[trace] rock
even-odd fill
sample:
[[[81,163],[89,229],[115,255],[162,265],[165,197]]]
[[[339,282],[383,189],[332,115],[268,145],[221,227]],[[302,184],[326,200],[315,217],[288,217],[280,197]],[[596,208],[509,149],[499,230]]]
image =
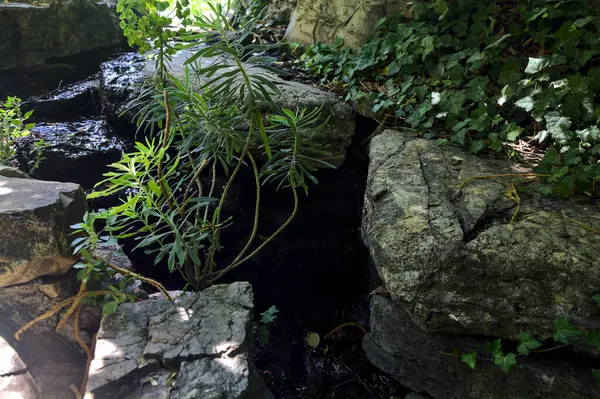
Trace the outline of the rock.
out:
[[[266,14],[271,21],[278,23],[288,24],[297,5],[297,0],[269,0],[267,7]]]
[[[32,387],[30,395],[22,393],[22,384],[19,382],[19,390],[23,398],[32,399],[62,399],[72,397],[71,384],[79,386],[83,377],[86,361],[85,355],[74,337],[73,325],[70,321],[57,333],[55,329],[59,321],[59,315],[55,315],[42,321],[23,333],[20,340],[15,340],[14,333],[29,322],[76,293],[78,285],[75,279],[75,273],[72,272],[48,282],[32,282],[0,289],[0,337],[3,337],[19,356],[29,376],[27,385]],[[48,285],[55,285],[57,295],[53,299],[41,291]],[[96,332],[92,330],[82,330],[81,335],[89,344],[92,333]],[[0,359],[6,359],[4,349],[0,344]],[[11,392],[0,389],[0,398],[5,398],[4,393]],[[0,375],[0,385],[4,382]],[[97,323],[95,330],[99,329]]]
[[[405,399],[429,399],[432,398],[428,395],[420,394],[413,392],[412,392],[405,396]]]
[[[38,398],[38,393],[32,378],[28,371],[26,366],[19,356],[3,337],[0,336],[0,399],[21,398]]]
[[[129,271],[135,272],[134,266],[128,256],[126,255],[118,244],[110,242],[100,242],[91,254],[97,258],[102,259],[108,263]],[[133,279],[120,273],[116,273],[106,282],[102,282],[102,286],[97,289],[110,289],[107,285],[113,285],[117,288],[121,281],[125,280],[123,286],[124,291],[132,294],[137,298],[148,299],[148,293],[143,290],[142,283],[139,279]]]
[[[563,200],[541,196],[531,179],[509,180],[500,178],[475,180],[457,191],[458,184],[473,176],[528,171],[510,162],[477,157],[453,146],[439,146],[433,141],[412,138],[408,133],[388,130],[373,139],[370,148],[370,162],[363,219],[362,234],[374,263],[393,300],[404,305],[415,322],[423,329],[514,339],[524,330],[544,340],[552,335],[554,319],[566,316],[577,326],[600,329],[600,311],[592,299],[600,286],[600,270],[597,266],[600,235],[590,233],[581,224],[600,231],[600,213],[597,206],[587,201]],[[519,186],[520,208],[506,195],[512,182]]]
[[[329,161],[336,166],[341,165],[345,158],[345,150],[350,143],[355,131],[355,114],[351,107],[335,95],[301,83],[286,81],[274,75],[267,73],[282,93],[273,100],[279,106],[293,109],[302,108],[312,109],[322,106],[324,115],[329,118],[324,128],[315,134],[314,141],[323,145],[332,155]],[[129,126],[136,113],[135,109],[128,112],[129,102],[139,97],[143,90],[142,83],[155,74],[154,61],[137,54],[129,53],[103,64],[101,81],[102,113],[111,124],[118,126],[120,130],[136,131]],[[170,73],[177,78],[181,79],[185,77],[184,61],[192,55],[191,51],[181,51],[174,56],[170,66]],[[203,65],[207,65],[216,60],[210,59],[202,59]]]
[[[121,158],[122,152],[128,148],[128,142],[123,138],[117,136],[112,128],[104,121],[99,118],[73,122],[39,123],[31,130],[32,134],[19,141],[19,152],[21,164],[31,166],[35,161],[35,156],[31,153],[34,143],[42,138],[47,146],[43,152],[43,159],[38,168],[33,171],[33,177],[44,180],[68,181],[80,184],[85,188],[90,188],[103,179],[103,175],[106,171],[106,165],[115,162]]]
[[[22,110],[34,110],[31,120],[35,122],[52,120],[56,121],[63,120],[68,120],[74,117],[92,116],[100,113],[100,99],[98,95],[98,91],[100,82],[98,77],[94,76],[86,80],[69,85],[57,91],[27,101],[22,104]]]
[[[67,272],[75,261],[70,256],[70,225],[77,223],[81,220],[86,208],[85,198],[82,190],[78,185],[70,183],[44,182],[31,179],[0,177],[0,287],[24,283],[43,276],[60,276]]]
[[[0,165],[0,176],[3,177],[9,177],[22,178],[26,179],[30,177],[25,173],[20,170],[12,167],[5,166]]]
[[[16,3],[12,1],[5,3],[0,3],[0,35],[3,39],[0,49],[2,56],[0,60],[0,71],[13,68],[25,68],[44,64],[50,60],[98,50],[109,47],[120,47],[123,40],[118,18],[114,10],[102,2],[97,2],[90,0],[63,0],[50,5],[35,5],[27,3]]]
[[[178,299],[175,305],[166,300],[150,300],[121,305],[115,314],[104,317],[96,341],[95,356],[90,368],[87,389],[96,399],[111,398],[169,398],[173,399],[212,398],[272,398],[271,393],[263,388],[250,363],[248,351],[252,337],[251,321],[253,309],[253,298],[251,286],[247,283],[213,286],[199,293]]]
[[[375,295],[371,301],[371,330],[363,342],[364,349],[372,363],[395,378],[408,388],[414,391],[431,395],[434,399],[532,399],[559,398],[580,399],[600,397],[600,391],[592,376],[590,365],[585,363],[581,364],[562,359],[558,361],[550,359],[544,362],[544,356],[519,357],[517,366],[506,375],[490,361],[476,360],[476,371],[456,357],[439,353],[451,353],[455,349],[467,352],[476,349],[485,358],[482,341],[450,334],[425,332],[412,321],[410,316],[405,310],[390,299]]]
[[[315,1],[303,0],[297,0],[297,5],[291,17],[286,36],[290,42],[294,41],[306,44],[311,44],[318,42],[333,43],[337,37],[343,37],[345,45],[355,50],[360,48],[375,31],[376,24],[381,18],[400,13],[409,17],[412,13],[412,1],[402,0],[375,0],[367,2],[356,0],[336,0],[332,1],[320,0]]]

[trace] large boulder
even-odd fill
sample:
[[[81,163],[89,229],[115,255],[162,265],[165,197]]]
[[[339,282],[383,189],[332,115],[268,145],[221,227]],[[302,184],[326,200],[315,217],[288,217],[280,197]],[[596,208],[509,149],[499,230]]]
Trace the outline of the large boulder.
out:
[[[91,0],[62,0],[53,3],[36,5],[28,3],[16,3],[12,1],[0,3],[0,36],[2,40],[0,46],[0,71],[13,68],[24,68],[41,65],[50,60],[98,50],[110,47],[119,47],[123,40],[118,18],[113,8],[109,8],[105,3]]]
[[[229,285],[213,286],[199,293],[179,297],[175,305],[164,299],[156,299],[121,305],[115,314],[103,318],[97,337],[94,359],[90,367],[87,389],[98,399],[109,398],[136,399],[144,397],[180,399],[189,398],[223,399],[244,398],[251,399],[272,398],[271,394],[254,371],[248,353],[252,337],[253,294],[249,283],[234,283]]]
[[[351,107],[335,95],[301,83],[284,80],[268,72],[264,71],[280,90],[280,94],[275,97],[274,101],[278,106],[293,109],[306,108],[311,110],[322,106],[324,116],[328,118],[324,127],[315,134],[314,141],[323,145],[325,150],[331,152],[331,158],[327,160],[336,166],[341,165],[344,161],[346,148],[350,143],[355,131],[355,113]],[[137,54],[129,53],[110,61],[105,62],[102,66],[101,84],[102,112],[109,122],[126,130],[136,115],[136,108],[130,108],[129,104],[133,100],[139,98],[142,91],[144,82],[155,75],[155,64],[153,60]],[[183,80],[185,76],[185,69],[184,62],[193,54],[189,51],[181,51],[174,56],[169,66],[169,72],[175,77]],[[201,63],[205,66],[214,62],[215,58],[202,58]]]
[[[337,37],[343,37],[345,45],[353,49],[359,49],[375,31],[376,24],[381,18],[396,14],[403,14],[410,17],[413,2],[405,0],[374,0],[370,1],[356,0],[318,0],[314,1],[308,0],[297,0],[295,10],[292,14],[286,35],[287,40],[308,44],[318,42],[333,43]]]
[[[80,221],[86,209],[86,204],[83,190],[77,184],[39,181],[32,179],[0,176],[0,287],[24,283],[43,276],[61,276],[75,263],[70,254],[69,226]]]
[[[412,321],[406,310],[391,299],[376,295],[371,300],[371,330],[367,335],[363,343],[367,355],[372,363],[395,378],[408,388],[417,392],[426,393],[437,399],[544,399],[548,398],[589,399],[600,397],[600,390],[593,378],[589,364],[566,361],[544,360],[544,355],[540,356],[518,357],[518,364],[506,375],[490,361],[485,360],[484,341],[445,333],[433,333],[424,331]],[[480,354],[474,371],[458,357],[451,354],[457,349],[464,352],[477,350]]]
[[[388,130],[373,139],[370,148],[370,162],[363,218],[363,237],[381,277],[394,300],[404,305],[415,322],[424,330],[481,335],[514,339],[522,332],[528,332],[544,339],[552,335],[554,319],[565,315],[577,326],[600,329],[600,310],[592,299],[600,287],[600,269],[598,265],[600,235],[590,231],[600,231],[600,211],[594,202],[543,197],[532,180],[497,178],[476,179],[458,190],[459,184],[472,177],[529,171],[509,162],[477,157],[453,146],[438,146],[435,142],[411,137],[409,133]],[[514,187],[518,188],[520,207],[514,199]]]

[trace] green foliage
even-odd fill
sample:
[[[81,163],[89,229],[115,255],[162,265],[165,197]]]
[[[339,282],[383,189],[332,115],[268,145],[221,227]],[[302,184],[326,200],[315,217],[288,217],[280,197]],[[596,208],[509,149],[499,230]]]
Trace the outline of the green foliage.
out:
[[[50,146],[43,138],[34,142],[30,151],[29,154],[33,159],[29,162],[29,172],[30,174],[39,168],[42,161],[46,159],[44,155],[46,149]]]
[[[34,124],[26,124],[27,119],[34,113],[30,110],[23,115],[20,108],[21,102],[20,98],[14,97],[9,97],[2,103],[0,103],[0,165],[8,165],[11,161],[15,154],[14,147],[15,141],[19,138],[30,135],[30,131],[34,126]]]
[[[168,63],[176,52],[176,46],[173,40],[179,35],[185,33],[185,26],[191,22],[191,13],[189,0],[176,0],[173,5],[169,1],[151,0],[119,0],[117,4],[117,10],[120,20],[120,26],[130,46],[136,46],[142,54],[154,49],[158,50],[153,55],[156,61],[157,77],[159,83],[164,84],[166,77]],[[175,16],[183,27],[178,30],[173,28]]]
[[[545,349],[540,349],[545,345],[527,332],[522,332],[518,338],[519,343],[517,347],[518,354],[510,353],[503,353],[501,338],[485,344],[485,352],[489,354],[490,358],[482,358],[482,360],[487,360],[492,362],[506,374],[510,372],[518,363],[518,358],[522,356],[529,356],[532,352],[539,353],[547,352],[569,346],[577,342],[584,342],[588,345],[600,350],[600,331],[594,330],[588,330],[572,325],[566,317],[561,317],[555,320],[553,338],[555,345]],[[477,351],[473,351],[461,353],[457,351],[454,353],[443,353],[447,355],[460,357],[461,361],[465,363],[472,369],[476,368]],[[600,370],[592,370],[595,379],[600,383]]]
[[[86,212],[83,217],[82,222],[74,225],[70,226],[73,230],[72,235],[77,236],[71,243],[73,250],[73,254],[79,256],[80,261],[72,267],[78,270],[77,279],[87,286],[90,285],[109,282],[111,277],[115,276],[115,271],[109,268],[104,260],[95,257],[93,254],[95,250],[101,243],[114,247],[117,243],[117,239],[104,235],[100,236],[96,231],[95,224],[99,221],[107,222],[104,212]],[[106,292],[100,300],[95,296],[85,298],[85,302],[93,306],[98,305],[102,307],[103,314],[107,315],[115,312],[119,304],[134,301],[134,297],[127,287],[131,279],[125,276],[121,276],[117,282],[105,284],[107,288]]]
[[[297,62],[326,81],[347,87],[347,99],[372,104],[372,111],[401,119],[411,127],[424,131],[427,138],[449,139],[452,143],[465,146],[475,153],[485,150],[502,151],[503,143],[515,141],[526,136],[535,137],[539,142],[553,145],[536,172],[553,175],[544,179],[543,192],[565,197],[577,192],[595,195],[595,182],[600,178],[600,105],[597,99],[600,92],[600,43],[598,32],[600,20],[586,0],[567,0],[551,2],[539,0],[517,2],[518,8],[512,3],[466,0],[450,5],[446,0],[438,0],[431,3],[416,3],[412,22],[394,15],[379,22],[376,34],[354,55],[344,48],[340,38],[331,46],[318,43],[309,47]]]
[[[111,170],[97,186],[104,188],[91,194],[90,198],[109,196],[126,189],[130,192],[123,203],[101,213],[107,221],[106,233],[118,239],[135,237],[139,242],[136,248],[155,255],[155,263],[165,260],[171,272],[176,271],[195,289],[201,289],[215,282],[226,273],[240,266],[259,252],[287,227],[295,216],[299,205],[298,188],[307,192],[309,182],[317,183],[314,173],[318,167],[332,167],[320,159],[328,155],[311,139],[322,123],[320,111],[280,109],[272,100],[280,92],[271,75],[278,72],[268,65],[273,59],[264,53],[275,46],[248,44],[258,17],[245,21],[234,30],[227,16],[228,11],[219,4],[208,3],[211,12],[192,16],[188,22],[194,26],[194,32],[181,37],[177,49],[190,49],[185,79],[178,79],[165,72],[163,85],[150,85],[148,100],[136,100],[130,105],[138,112],[138,125],[159,127],[158,136],[136,143],[135,151],[123,155],[121,160],[111,165]],[[252,230],[242,250],[225,265],[218,265],[217,256],[221,248],[221,230],[234,221],[222,214],[230,190],[241,168],[249,168],[255,177],[256,197]],[[276,184],[278,189],[292,191],[293,205],[290,217],[261,244],[256,241],[260,218],[259,211],[262,186],[269,183]],[[225,175],[225,184],[216,184],[220,174]],[[265,158],[264,166],[259,167],[257,157]]]
[[[476,359],[477,353],[476,351],[472,351],[468,353],[463,353],[461,356],[461,361],[465,363],[474,370],[476,367]]]
[[[268,344],[270,335],[270,326],[276,319],[279,311],[274,305],[265,311],[261,313],[261,317],[260,321],[259,332],[260,337],[263,344]]]

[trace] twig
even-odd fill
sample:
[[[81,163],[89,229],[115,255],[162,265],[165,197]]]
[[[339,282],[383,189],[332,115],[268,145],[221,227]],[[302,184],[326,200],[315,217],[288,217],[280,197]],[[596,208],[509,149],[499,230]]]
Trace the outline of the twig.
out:
[[[510,174],[504,174],[482,175],[473,176],[460,183],[457,187],[457,189],[461,189],[465,186],[476,180],[487,179],[503,178],[508,177],[549,177],[552,175],[548,174],[524,173],[512,173]]]
[[[360,324],[355,322],[347,322],[349,323],[344,323],[336,327],[331,331],[324,336],[324,338],[328,338],[339,330],[345,327],[352,326],[359,328],[363,334],[363,336],[367,334],[367,332],[365,328]]]

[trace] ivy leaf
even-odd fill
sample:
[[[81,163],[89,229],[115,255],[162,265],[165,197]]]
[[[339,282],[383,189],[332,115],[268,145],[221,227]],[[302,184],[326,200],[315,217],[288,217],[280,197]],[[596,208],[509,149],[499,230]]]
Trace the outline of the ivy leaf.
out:
[[[423,58],[424,58],[428,55],[434,51],[434,40],[433,36],[425,36],[421,41],[421,45],[423,48]]]
[[[595,347],[599,349],[600,351],[600,331],[594,330],[590,330],[585,333],[586,342],[587,344]]]
[[[530,74],[534,74],[539,72],[548,66],[549,63],[547,59],[543,58],[537,58],[529,57],[528,65],[527,66],[525,70],[525,73]]]
[[[534,101],[532,97],[528,96],[521,99],[516,102],[515,103],[516,106],[524,109],[525,111],[530,112],[534,107]]]
[[[486,147],[485,141],[483,140],[477,139],[479,140],[473,140],[470,145],[470,152],[474,154],[476,154]]]
[[[546,114],[544,118],[546,122],[546,129],[552,138],[556,141],[560,143],[564,143],[568,142],[571,136],[568,130],[571,127],[572,123],[569,118],[562,116],[558,111],[553,111]]]
[[[592,369],[592,374],[596,382],[596,383],[600,384],[600,369]]]
[[[520,135],[520,134],[525,130],[514,123],[511,123],[506,125],[505,130],[507,140],[511,141],[515,141]]]
[[[577,135],[582,141],[587,142],[595,142],[600,141],[600,129],[596,126],[591,126],[587,128],[582,130],[578,130],[576,131]]]
[[[553,335],[553,338],[556,343],[563,344],[568,344],[570,338],[580,336],[584,333],[581,330],[571,324],[567,318],[568,317],[562,317],[555,320],[554,323],[554,327],[555,331]]]
[[[477,352],[473,350],[469,353],[463,353],[461,357],[461,361],[465,363],[470,367],[475,370]]]
[[[596,304],[600,305],[600,295],[596,295],[592,297],[592,298]]]
[[[509,353],[505,355],[501,354],[498,354],[494,356],[494,364],[500,367],[500,368],[505,374],[509,372],[515,365],[516,367],[517,362],[515,354],[511,353]]]
[[[521,68],[521,64],[518,60],[514,59],[510,59],[505,62],[502,65],[499,78],[499,82],[504,85],[514,84],[521,80],[522,75]]]
[[[543,344],[527,333],[524,332],[520,334],[518,338],[520,343],[517,348],[519,354],[528,355],[530,351],[539,348]]]
[[[108,302],[103,305],[102,312],[105,315],[110,315],[115,313],[118,307],[119,303],[118,301],[112,301]]]
[[[490,342],[485,345],[485,350],[495,356],[496,355],[500,355],[502,354],[501,345],[501,339],[497,339],[496,341]]]
[[[472,101],[476,102],[485,101],[487,97],[486,94],[486,89],[489,79],[487,76],[479,76],[472,79],[467,86],[465,93],[466,98]]]

